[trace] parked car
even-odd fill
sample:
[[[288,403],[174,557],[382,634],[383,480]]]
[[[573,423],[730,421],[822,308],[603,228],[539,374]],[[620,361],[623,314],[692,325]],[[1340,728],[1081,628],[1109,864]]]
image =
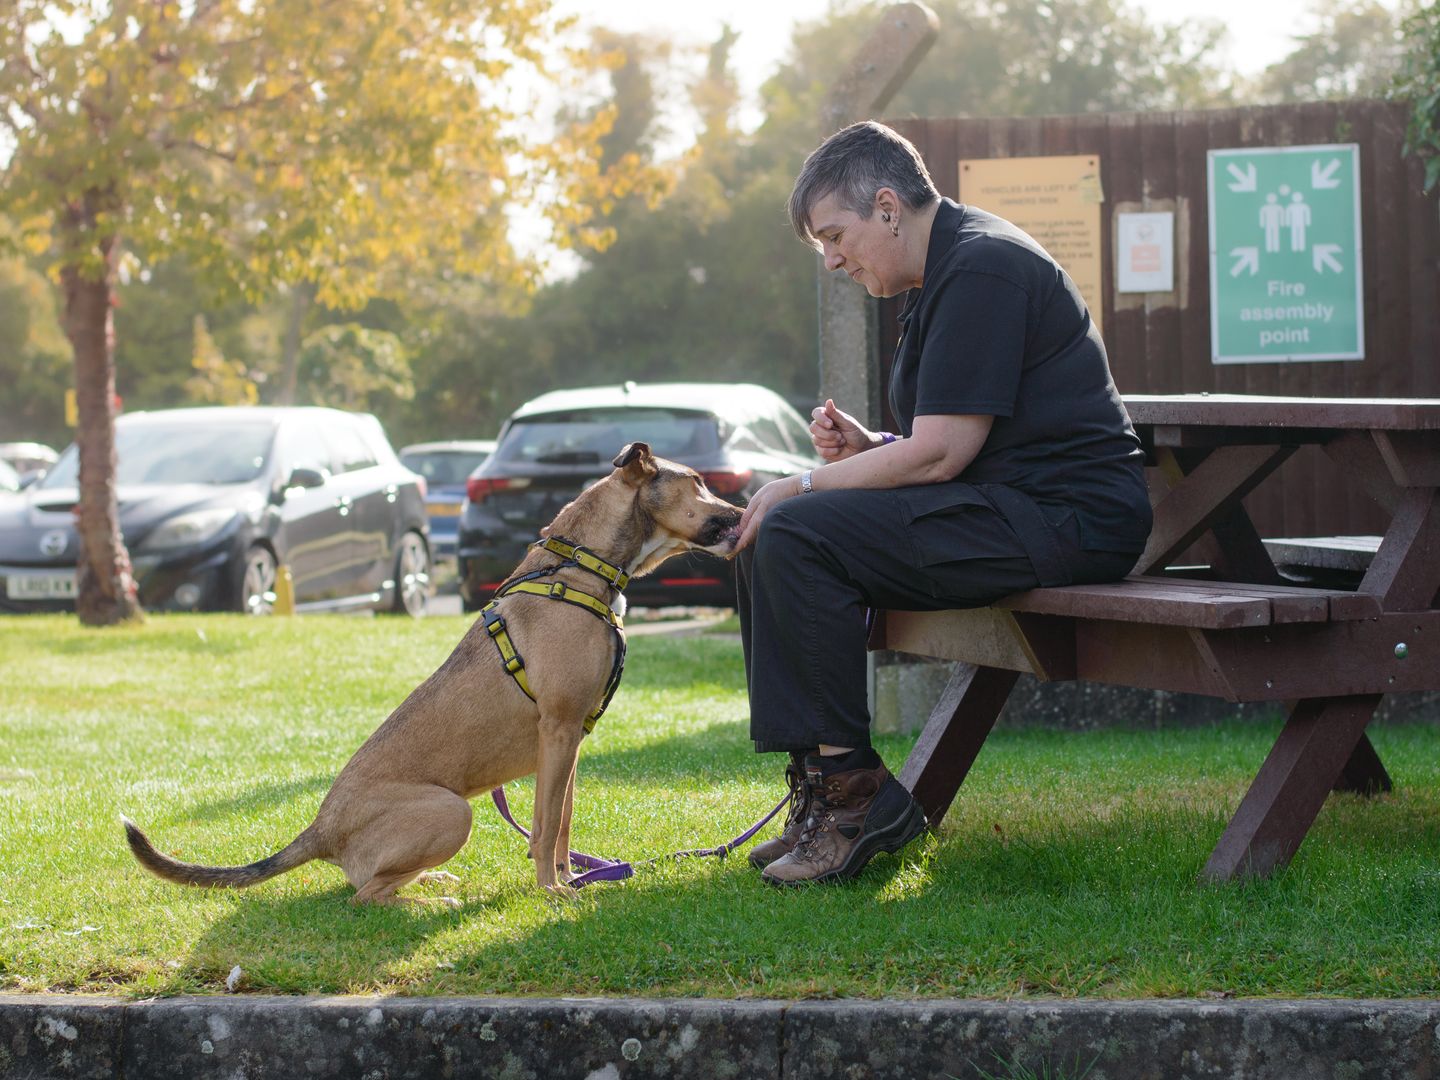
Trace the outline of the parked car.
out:
[[[417,616],[425,613],[430,565],[423,480],[401,466],[375,417],[322,408],[209,407],[122,415],[116,419],[118,520],[132,561],[142,604],[150,610],[226,610],[264,614],[273,608],[279,565],[289,568],[298,610],[369,608]],[[73,511],[77,502],[78,454],[72,444],[41,481],[0,503],[0,610],[27,611],[73,609],[78,548]]]
[[[0,462],[8,465],[17,473],[23,482],[34,476],[42,474],[54,464],[58,456],[57,452],[49,446],[36,442],[0,442]]]
[[[697,383],[627,384],[566,390],[545,394],[517,408],[502,427],[495,452],[469,477],[458,537],[458,567],[463,608],[476,611],[514,568],[546,524],[587,485],[610,472],[612,460],[627,442],[646,441],[656,454],[695,468],[714,493],[741,506],[766,482],[811,468],[819,462],[809,439],[807,422],[778,394],[757,385]],[[734,606],[733,567],[726,561],[701,553],[669,560],[658,573],[632,581],[625,594],[636,605],[695,604]]]
[[[436,558],[454,558],[460,513],[465,496],[465,485],[470,474],[489,457],[496,447],[495,440],[450,440],[409,445],[398,451],[401,463],[424,478],[427,484],[426,508],[429,519],[431,549]]]

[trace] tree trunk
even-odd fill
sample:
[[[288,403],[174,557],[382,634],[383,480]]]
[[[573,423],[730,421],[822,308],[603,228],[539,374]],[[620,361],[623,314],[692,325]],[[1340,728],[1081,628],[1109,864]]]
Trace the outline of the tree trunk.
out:
[[[295,405],[298,386],[298,360],[304,320],[313,301],[316,289],[310,282],[297,282],[292,286],[290,311],[287,316],[286,328],[282,344],[282,367],[279,393],[277,403],[283,405]]]
[[[65,303],[65,329],[74,351],[78,425],[76,439],[79,455],[79,501],[76,511],[80,548],[77,570],[77,613],[82,624],[102,627],[143,617],[130,559],[119,526],[116,490],[115,413],[115,379],[113,321],[117,241],[112,235],[97,243],[104,267],[97,278],[72,263],[61,271]]]

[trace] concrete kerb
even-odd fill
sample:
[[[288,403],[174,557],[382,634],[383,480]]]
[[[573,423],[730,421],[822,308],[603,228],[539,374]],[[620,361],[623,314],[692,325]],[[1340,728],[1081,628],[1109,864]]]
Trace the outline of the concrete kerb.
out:
[[[0,1076],[6,1080],[224,1078],[259,1080],[336,1077],[396,1080],[442,1077],[516,1080],[666,1078],[829,1080],[948,1078],[1021,1075],[1117,1080],[1235,1077],[1247,1080],[1440,1078],[1440,1001],[874,1001],[816,1002],[685,1000],[295,997],[180,998],[139,1002],[77,997],[0,995]]]

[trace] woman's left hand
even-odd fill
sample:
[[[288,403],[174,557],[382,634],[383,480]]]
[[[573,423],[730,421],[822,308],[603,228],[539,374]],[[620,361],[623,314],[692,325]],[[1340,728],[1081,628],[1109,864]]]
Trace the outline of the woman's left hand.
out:
[[[800,476],[778,478],[766,484],[749,500],[738,526],[740,534],[734,550],[738,552],[752,543],[768,510],[779,503],[802,493]]]

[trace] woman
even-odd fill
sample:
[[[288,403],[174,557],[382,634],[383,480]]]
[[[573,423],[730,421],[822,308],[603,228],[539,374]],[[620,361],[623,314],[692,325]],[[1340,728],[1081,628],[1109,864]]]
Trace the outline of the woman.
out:
[[[1112,381],[1101,339],[1072,280],[1033,239],[1003,219],[940,197],[914,145],[882,124],[864,121],[833,134],[806,160],[792,191],[788,210],[797,236],[823,254],[827,271],[844,271],[877,298],[909,291],[889,392],[900,434],[870,431],[830,401],[814,411],[810,432],[824,466],[765,485],[750,502],[741,521],[739,606],[751,704],[751,734],[759,752],[789,752],[788,778],[796,795],[784,832],[750,854],[767,882],[785,885],[853,879],[876,852],[898,850],[925,829],[923,812],[870,746],[865,677],[866,607],[918,610],[979,606],[1025,588],[1119,579],[1134,565],[1151,527],[1141,449]]]

